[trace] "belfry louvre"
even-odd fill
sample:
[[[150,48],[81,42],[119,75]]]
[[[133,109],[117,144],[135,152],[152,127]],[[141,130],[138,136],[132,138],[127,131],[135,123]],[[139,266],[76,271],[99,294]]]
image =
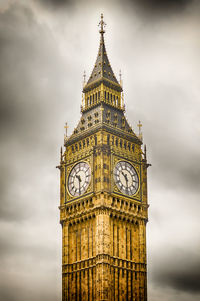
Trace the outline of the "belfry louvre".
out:
[[[146,146],[143,151],[141,134],[136,135],[128,123],[124,114],[125,110],[124,103],[122,82],[116,79],[107,56],[104,39],[104,23],[102,14],[100,24],[100,43],[97,58],[89,80],[84,82],[80,121],[72,134],[65,137],[63,152],[61,147],[60,166],[60,222],[62,226],[62,300],[88,300],[109,301],[126,300],[143,301],[147,300],[147,274],[146,251],[146,224],[148,220],[147,181],[147,169],[149,165],[146,158]]]

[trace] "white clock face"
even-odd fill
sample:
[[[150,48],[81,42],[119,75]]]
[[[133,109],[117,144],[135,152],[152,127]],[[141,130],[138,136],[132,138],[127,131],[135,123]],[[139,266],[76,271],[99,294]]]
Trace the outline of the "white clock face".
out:
[[[91,172],[90,167],[87,163],[83,162],[80,162],[74,166],[69,175],[68,182],[68,187],[69,193],[73,196],[79,196],[83,194],[87,189],[91,180]]]
[[[121,161],[117,163],[114,169],[114,179],[117,186],[120,191],[124,194],[129,195],[133,195],[137,192],[139,185],[139,180],[138,175],[134,167],[129,163],[125,161]]]

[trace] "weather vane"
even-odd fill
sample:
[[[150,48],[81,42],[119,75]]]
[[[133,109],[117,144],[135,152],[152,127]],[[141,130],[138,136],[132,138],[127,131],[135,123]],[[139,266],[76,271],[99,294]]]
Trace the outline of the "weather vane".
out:
[[[104,27],[105,29],[106,24],[103,19],[103,12],[101,15],[101,21],[100,21],[98,26],[100,26],[100,31],[99,32],[103,35],[105,32]]]

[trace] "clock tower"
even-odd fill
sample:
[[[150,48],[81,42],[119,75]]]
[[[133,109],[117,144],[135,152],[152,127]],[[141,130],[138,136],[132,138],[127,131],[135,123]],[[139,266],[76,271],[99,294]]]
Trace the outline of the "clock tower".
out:
[[[146,159],[146,148],[142,149],[141,135],[137,136],[128,123],[124,114],[123,88],[120,82],[116,79],[107,56],[104,40],[104,23],[102,14],[100,24],[100,43],[97,58],[92,72],[87,82],[84,83],[81,111],[81,119],[71,136],[65,138],[65,152],[61,147],[60,172],[60,222],[62,226],[62,300],[85,300],[112,301],[126,300],[143,301],[147,300],[147,274],[146,251],[146,224],[148,220],[147,181],[147,169],[149,165]]]

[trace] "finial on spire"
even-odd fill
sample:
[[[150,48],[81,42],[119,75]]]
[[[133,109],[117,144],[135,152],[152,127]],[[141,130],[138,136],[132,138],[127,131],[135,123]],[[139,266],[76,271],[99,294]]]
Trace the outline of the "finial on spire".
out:
[[[66,133],[64,135],[64,144],[66,142],[67,138],[67,132],[68,126],[67,122],[66,122],[64,127],[66,131]]]
[[[122,73],[120,68],[119,73],[120,85],[122,86],[123,85],[122,78]]]
[[[140,120],[139,121],[139,122],[137,126],[138,126],[139,130],[139,135],[138,136],[141,141],[142,139],[142,134],[141,130],[142,124]]]
[[[86,82],[86,71],[84,69],[83,78],[83,86],[85,86]]]
[[[66,138],[67,136],[68,123],[66,122],[64,127],[66,130]]]
[[[106,24],[103,19],[103,12],[101,15],[101,21],[99,22],[100,30],[99,31],[102,36],[105,32],[104,27],[105,29]]]

